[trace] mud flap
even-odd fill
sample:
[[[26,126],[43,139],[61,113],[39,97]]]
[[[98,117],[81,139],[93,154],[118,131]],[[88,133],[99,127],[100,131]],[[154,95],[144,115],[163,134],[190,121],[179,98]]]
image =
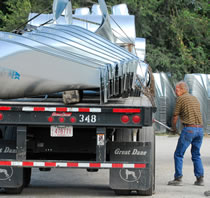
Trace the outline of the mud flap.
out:
[[[151,143],[149,142],[141,143],[143,142],[114,142],[110,144],[110,160],[112,161],[116,161],[121,162],[121,161],[129,163],[129,162],[133,164],[134,163],[141,164],[141,168],[124,168],[110,169],[110,186],[112,189],[123,190],[139,191],[143,190],[144,191],[149,190],[152,186],[152,175],[153,173],[151,163],[152,162]]]
[[[19,168],[6,166],[0,166],[0,187],[3,188],[18,188],[22,186],[23,184],[23,168]],[[16,141],[10,140],[0,140],[0,159],[16,159]]]

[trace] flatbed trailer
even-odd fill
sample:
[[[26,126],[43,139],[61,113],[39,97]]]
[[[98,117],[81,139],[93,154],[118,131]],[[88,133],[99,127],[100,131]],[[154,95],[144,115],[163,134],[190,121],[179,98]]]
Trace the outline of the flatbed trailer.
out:
[[[140,97],[115,98],[104,104],[100,104],[99,99],[89,98],[83,99],[82,102],[70,105],[65,105],[60,98],[51,98],[47,99],[39,98],[27,98],[16,100],[0,100],[0,187],[5,189],[5,193],[21,193],[24,187],[29,186],[31,175],[31,168],[38,168],[42,171],[47,171],[53,168],[83,168],[93,172],[99,169],[110,169],[110,187],[114,190],[116,194],[129,194],[133,191],[143,195],[152,195],[155,188],[155,140],[154,131],[152,126],[153,114],[155,110],[145,96]]]

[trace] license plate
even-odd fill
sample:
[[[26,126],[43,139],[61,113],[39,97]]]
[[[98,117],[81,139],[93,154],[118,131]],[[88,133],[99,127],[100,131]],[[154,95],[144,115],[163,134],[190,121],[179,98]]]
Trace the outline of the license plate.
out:
[[[73,135],[73,126],[51,126],[51,137],[72,137]]]

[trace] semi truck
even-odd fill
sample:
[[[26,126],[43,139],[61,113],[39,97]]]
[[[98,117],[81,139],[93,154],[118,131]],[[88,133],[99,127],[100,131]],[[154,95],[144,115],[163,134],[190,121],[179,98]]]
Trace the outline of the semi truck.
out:
[[[63,84],[62,90],[59,85],[53,90],[53,85],[60,82],[44,81],[26,78],[27,71],[16,72],[20,67],[5,69],[5,66],[13,65],[20,60],[19,55],[23,54],[25,58],[44,57],[36,54],[42,52],[47,55],[45,62],[46,69],[44,75],[49,76],[48,72],[57,72],[49,68],[46,61],[49,56],[58,58],[63,57],[67,60],[69,56],[83,60],[80,56],[64,51],[56,51],[55,45],[50,45],[50,37],[45,35],[45,41],[35,41],[39,36],[29,32],[35,25],[31,25],[26,32],[19,35],[4,33],[0,38],[2,44],[18,46],[20,50],[15,53],[10,51],[8,56],[2,55],[0,63],[0,77],[7,80],[1,94],[0,107],[0,186],[7,194],[18,194],[30,184],[32,168],[37,168],[41,171],[49,171],[53,168],[60,168],[85,169],[92,172],[96,172],[101,169],[109,169],[110,188],[120,195],[128,195],[135,191],[137,195],[152,195],[155,190],[155,138],[153,126],[153,115],[156,109],[147,94],[143,91],[143,87],[149,87],[152,82],[146,81],[146,77],[151,74],[146,71],[143,77],[134,72],[135,67],[128,61],[129,71],[124,71],[127,63],[118,62],[116,67],[109,64],[104,67],[104,60],[90,58],[90,64],[99,64],[105,73],[99,72],[101,81],[85,81],[80,84],[72,91],[64,90],[70,87]],[[64,1],[55,1],[54,10],[60,6]],[[31,65],[41,64],[42,60],[38,61],[31,59]],[[135,65],[136,58],[124,52],[127,57],[134,58],[131,62]],[[99,1],[103,13],[104,1]],[[129,50],[132,46],[125,46],[121,44],[120,48],[125,47]],[[106,28],[101,31],[103,35],[107,35]],[[142,89],[138,90],[132,84],[138,85]],[[22,84],[18,84],[21,79],[26,81]],[[61,60],[54,58],[54,64]],[[31,83],[26,89],[25,83]],[[106,61],[112,61],[107,56]],[[26,45],[29,38],[31,42]],[[37,81],[44,84],[38,85]],[[55,16],[59,13],[55,10]],[[49,29],[56,26],[53,24]],[[35,71],[30,73],[36,75]],[[15,83],[10,84],[13,79]],[[146,65],[142,61],[141,65]]]

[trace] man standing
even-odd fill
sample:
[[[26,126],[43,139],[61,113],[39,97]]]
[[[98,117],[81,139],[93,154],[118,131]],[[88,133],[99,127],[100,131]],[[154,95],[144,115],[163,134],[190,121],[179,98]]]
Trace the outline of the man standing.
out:
[[[182,185],[182,176],[183,158],[186,150],[191,143],[191,149],[192,159],[194,167],[194,174],[196,178],[195,185],[201,186],[205,185],[204,184],[203,176],[204,178],[204,172],[202,162],[200,156],[200,150],[203,138],[203,128],[202,123],[203,125],[202,116],[200,110],[200,104],[198,100],[193,96],[189,94],[189,89],[187,85],[184,81],[180,81],[182,82],[177,83],[175,91],[177,96],[177,99],[175,108],[172,121],[172,126],[175,132],[176,130],[176,123],[179,117],[184,127],[181,132],[177,145],[174,155],[175,169],[174,180],[168,182],[168,185],[178,186]]]

